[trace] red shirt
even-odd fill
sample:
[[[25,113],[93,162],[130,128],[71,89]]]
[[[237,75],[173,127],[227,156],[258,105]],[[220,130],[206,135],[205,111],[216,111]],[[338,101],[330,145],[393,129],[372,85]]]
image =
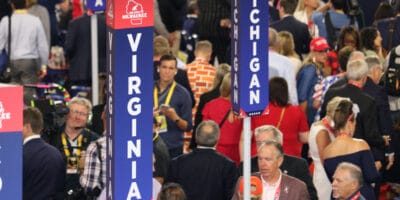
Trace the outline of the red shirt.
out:
[[[291,155],[301,157],[301,151],[302,145],[298,139],[299,132],[304,132],[309,131],[309,129],[306,116],[299,106],[290,105],[285,107],[279,129],[283,135],[283,148],[285,153]],[[269,114],[252,117],[251,122],[251,128],[253,132],[255,128],[264,125],[270,125],[277,126],[280,119],[283,108],[270,103],[269,106]]]
[[[229,116],[225,121],[220,128],[220,137],[217,144],[216,149],[221,153],[229,157],[238,163],[239,153],[239,145],[240,137],[242,132],[243,124],[243,119],[235,117],[233,121],[229,122]],[[219,124],[223,119],[227,112],[232,109],[231,103],[229,100],[222,97],[219,97],[207,103],[202,111],[203,120],[212,120]],[[253,136],[252,140],[251,153],[252,156],[256,156],[257,154],[255,141]],[[220,151],[225,148],[220,147],[220,146],[232,145],[231,148],[235,148],[234,152],[227,149],[227,151]],[[236,153],[236,155],[231,155],[232,153]]]

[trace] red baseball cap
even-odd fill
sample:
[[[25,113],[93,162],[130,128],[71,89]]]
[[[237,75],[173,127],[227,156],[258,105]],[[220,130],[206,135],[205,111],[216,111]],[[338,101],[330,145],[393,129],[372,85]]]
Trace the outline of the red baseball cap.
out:
[[[322,37],[317,37],[313,39],[312,39],[310,43],[310,50],[313,51],[322,51],[326,50],[330,48],[328,43],[326,39]]]

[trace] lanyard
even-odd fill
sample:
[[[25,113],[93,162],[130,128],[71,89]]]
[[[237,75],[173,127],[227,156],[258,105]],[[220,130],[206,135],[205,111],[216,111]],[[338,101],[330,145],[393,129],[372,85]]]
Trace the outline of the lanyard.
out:
[[[328,120],[325,118],[324,118],[321,120],[324,126],[332,133],[334,133],[334,131],[333,127],[330,126]]]
[[[275,192],[274,199],[275,200],[279,200],[280,193],[281,189],[281,184],[279,184],[279,185]]]
[[[65,155],[67,156],[65,157],[70,157],[71,155],[71,151],[70,153],[69,148],[67,142],[66,135],[64,132],[61,136],[63,146]],[[77,140],[78,140],[76,155],[76,157],[80,157],[81,151],[82,141],[83,137],[84,136],[80,135]]]
[[[349,200],[357,200],[360,196],[361,195],[360,192],[357,192],[356,195],[355,195]]]
[[[358,82],[351,80],[349,80],[348,83],[352,85],[356,86],[356,87],[361,89],[362,87],[362,85]]]
[[[281,111],[280,117],[276,127],[277,128],[279,129],[281,125],[282,120],[285,112],[285,108],[287,107],[283,107]]]
[[[170,88],[167,96],[165,102],[166,105],[169,105],[170,102],[176,86],[176,82],[174,80]],[[159,104],[158,99],[158,88],[156,87],[154,87],[153,95],[154,101],[154,107],[157,108],[158,108]]]

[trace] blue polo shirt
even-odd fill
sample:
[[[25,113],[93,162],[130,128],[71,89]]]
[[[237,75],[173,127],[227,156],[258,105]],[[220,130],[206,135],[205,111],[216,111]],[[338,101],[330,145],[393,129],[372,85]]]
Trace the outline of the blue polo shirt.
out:
[[[190,131],[192,128],[192,101],[188,91],[184,87],[177,82],[173,93],[170,101],[169,106],[173,107],[180,118],[184,119],[188,123],[187,130],[181,130],[173,120],[166,117],[167,125],[167,131],[159,134],[162,138],[166,144],[169,149],[178,148],[183,147],[184,135],[183,136],[184,131]],[[158,93],[158,105],[164,104],[169,91],[171,88],[172,82],[162,93]],[[157,81],[154,87],[159,87]]]

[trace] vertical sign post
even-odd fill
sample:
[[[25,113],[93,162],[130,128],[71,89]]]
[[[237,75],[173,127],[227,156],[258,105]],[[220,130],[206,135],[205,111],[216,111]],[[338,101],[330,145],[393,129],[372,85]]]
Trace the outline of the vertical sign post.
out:
[[[107,150],[107,199],[125,200],[142,199],[152,199],[152,114],[153,102],[152,98],[153,84],[153,65],[152,60],[153,50],[152,46],[153,36],[153,1],[145,0],[109,0],[107,4],[106,14],[107,28],[107,48],[108,98],[107,103],[108,107]]]
[[[105,0],[87,0],[87,7],[96,14],[94,14],[91,17],[91,49],[92,79],[92,103],[93,105],[97,105],[99,101],[99,90],[98,69],[99,65],[98,58],[98,33],[97,17],[97,13],[102,13],[104,12],[106,7]]]
[[[250,141],[251,137],[250,128],[250,117],[263,114],[266,110],[268,102],[268,20],[268,4],[263,0],[232,0],[232,14],[231,18],[233,23],[233,30],[231,34],[232,42],[232,56],[233,60],[232,77],[232,91],[231,100],[233,105],[233,109],[235,113],[244,118],[243,135],[244,133],[244,166],[243,170],[244,178],[244,199],[250,199]]]
[[[23,94],[23,90],[21,86],[0,84],[0,199],[15,199],[17,200],[22,199],[22,149],[23,143],[22,134]]]

